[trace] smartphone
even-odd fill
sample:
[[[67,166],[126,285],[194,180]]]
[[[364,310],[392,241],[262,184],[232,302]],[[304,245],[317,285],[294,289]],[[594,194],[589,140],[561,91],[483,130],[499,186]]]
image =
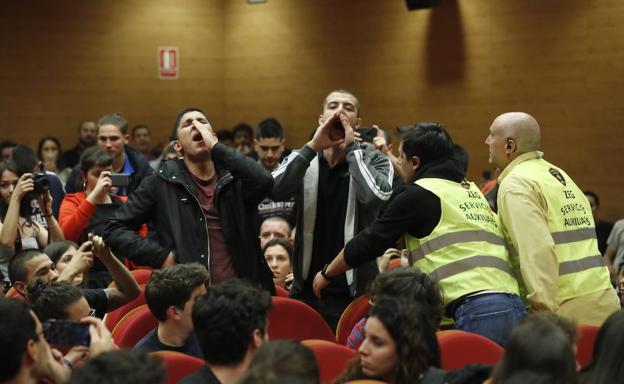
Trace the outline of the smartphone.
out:
[[[89,346],[90,344],[89,324],[70,320],[48,319],[43,323],[44,331],[44,336],[47,342],[52,345],[75,346]]]
[[[130,181],[130,173],[113,173],[110,175],[111,183],[112,181],[112,186],[117,187],[125,187],[129,185]]]
[[[356,130],[360,135],[361,140],[365,142],[372,143],[374,139],[377,135],[377,129],[373,127],[366,127],[364,128],[357,128]]]

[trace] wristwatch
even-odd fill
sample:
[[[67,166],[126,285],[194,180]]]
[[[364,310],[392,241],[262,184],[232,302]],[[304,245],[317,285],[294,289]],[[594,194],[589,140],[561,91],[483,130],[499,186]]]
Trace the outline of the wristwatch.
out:
[[[335,277],[336,276],[332,277],[327,276],[327,267],[328,269],[329,264],[325,264],[323,268],[320,273],[323,278],[329,281],[332,281]]]

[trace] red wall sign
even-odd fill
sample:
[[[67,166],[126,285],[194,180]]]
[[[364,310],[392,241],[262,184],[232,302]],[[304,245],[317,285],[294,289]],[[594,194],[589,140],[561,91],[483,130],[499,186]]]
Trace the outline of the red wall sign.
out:
[[[158,47],[158,75],[159,79],[178,79],[179,75],[179,49],[176,47]]]

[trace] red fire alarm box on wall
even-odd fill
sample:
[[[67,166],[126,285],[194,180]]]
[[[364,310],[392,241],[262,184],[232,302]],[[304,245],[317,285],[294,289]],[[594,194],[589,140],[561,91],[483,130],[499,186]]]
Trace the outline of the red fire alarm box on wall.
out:
[[[179,49],[176,47],[158,47],[158,75],[159,79],[179,79]]]

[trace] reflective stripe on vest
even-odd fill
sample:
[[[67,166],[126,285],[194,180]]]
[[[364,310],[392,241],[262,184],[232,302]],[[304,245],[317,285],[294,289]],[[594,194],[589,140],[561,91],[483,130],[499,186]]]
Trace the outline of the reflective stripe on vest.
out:
[[[518,285],[513,275],[498,217],[492,212],[485,198],[473,183],[459,183],[442,179],[425,178],[414,182],[435,194],[440,199],[441,211],[440,221],[429,235],[420,239],[407,235],[406,240],[411,265],[429,274],[432,279],[437,282],[442,291],[445,305],[464,295],[483,290],[492,290],[518,294]]]
[[[558,292],[557,297],[560,304],[567,300],[611,288],[609,273],[598,250],[594,222],[588,200],[570,177],[561,169],[540,158],[536,158],[516,164],[507,177],[513,175],[532,182],[538,187],[545,202],[547,223],[554,245],[554,251],[559,265]],[[512,257],[516,258],[517,252],[511,252]]]
[[[492,244],[504,246],[505,244],[504,238],[484,230],[468,230],[464,231],[444,234],[436,238],[424,243],[421,242],[421,246],[418,248],[410,252],[409,257],[410,264],[411,264],[425,257],[427,254],[435,252],[447,246],[458,243],[473,242],[481,241]]]

